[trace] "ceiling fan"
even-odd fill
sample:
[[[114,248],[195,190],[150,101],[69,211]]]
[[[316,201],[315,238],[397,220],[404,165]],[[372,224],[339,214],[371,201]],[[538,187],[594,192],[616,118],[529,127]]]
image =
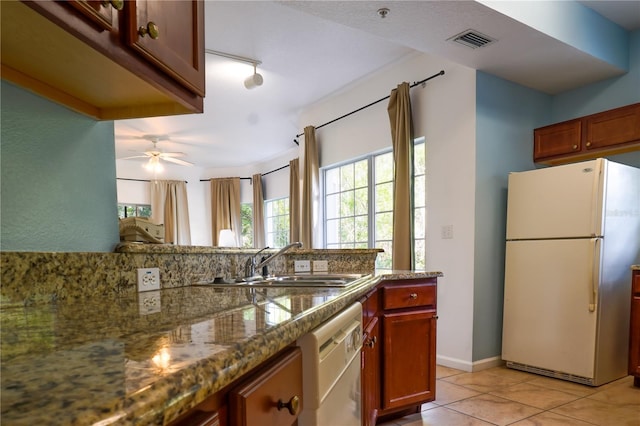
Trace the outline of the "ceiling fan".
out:
[[[161,171],[162,169],[161,160],[185,166],[193,166],[193,163],[183,160],[177,157],[183,157],[186,155],[181,152],[164,152],[157,148],[157,144],[161,138],[161,137],[153,135],[145,135],[139,138],[151,141],[154,147],[138,154],[142,155],[138,155],[121,158],[123,160],[127,160],[141,158],[147,158],[150,160],[143,166],[151,171]]]

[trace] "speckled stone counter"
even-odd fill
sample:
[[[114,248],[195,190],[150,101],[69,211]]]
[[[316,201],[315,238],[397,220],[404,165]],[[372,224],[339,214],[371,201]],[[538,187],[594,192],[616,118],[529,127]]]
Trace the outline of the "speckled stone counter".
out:
[[[631,268],[633,270],[640,270],[640,265],[632,265]]]
[[[72,299],[55,300],[50,303],[28,305],[3,300],[0,311],[1,338],[1,422],[8,425],[60,424],[68,425],[113,424],[155,425],[167,423],[217,391],[232,383],[365,294],[382,279],[399,279],[443,276],[438,272],[413,273],[398,271],[393,273],[375,276],[347,289],[307,288],[284,289],[216,288],[209,286],[188,286],[161,290],[159,306],[145,306],[138,294],[125,293],[80,300]]]

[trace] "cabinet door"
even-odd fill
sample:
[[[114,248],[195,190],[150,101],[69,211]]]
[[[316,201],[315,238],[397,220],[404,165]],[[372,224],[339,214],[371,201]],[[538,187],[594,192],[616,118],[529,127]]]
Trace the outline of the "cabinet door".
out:
[[[631,318],[630,316],[630,336],[629,359],[628,373],[635,376],[636,387],[640,385],[640,305],[640,271],[634,271],[632,283]]]
[[[585,145],[587,150],[593,149],[604,148],[636,141],[640,141],[640,103],[627,106],[586,117],[586,141]]]
[[[96,0],[72,0],[74,1],[63,2],[63,4],[76,9],[98,26],[101,30],[111,30],[115,28],[114,19],[117,14],[117,10],[122,9],[124,2],[123,0],[119,1],[115,0],[110,1]]]
[[[582,128],[582,122],[578,119],[539,128],[534,130],[534,161],[543,158],[554,156],[576,153],[581,150]]]
[[[424,403],[435,399],[435,380],[436,326],[435,312],[431,310],[421,310],[408,312],[388,313],[383,314],[382,333],[384,337],[383,361],[382,409],[390,409],[403,407]]]
[[[259,373],[230,392],[229,397],[230,410],[229,415],[229,424],[236,426],[251,426],[255,425],[266,426],[283,426],[295,424],[303,405],[302,384],[302,357],[300,348],[296,347],[281,355],[275,363],[270,365]]]
[[[204,8],[202,0],[166,1],[154,1],[139,0],[126,2],[125,7],[127,43],[149,61],[155,64],[182,84],[197,94],[203,96],[205,92],[204,35]]]
[[[362,421],[363,426],[374,426],[376,422],[378,408],[380,407],[380,376],[381,372],[380,357],[380,346],[379,323],[377,318],[373,318],[365,329],[363,338],[361,371],[362,407]]]

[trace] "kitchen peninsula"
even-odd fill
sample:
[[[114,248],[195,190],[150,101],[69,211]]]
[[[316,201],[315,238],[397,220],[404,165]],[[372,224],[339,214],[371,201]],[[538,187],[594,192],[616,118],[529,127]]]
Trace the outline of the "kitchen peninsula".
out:
[[[368,279],[348,288],[272,288],[266,289],[230,288],[190,285],[164,287],[160,292],[160,306],[144,306],[138,294],[120,281],[120,291],[84,292],[101,296],[86,297],[64,288],[59,279],[47,287],[49,297],[41,289],[37,298],[15,299],[16,294],[26,294],[24,289],[18,291],[5,284],[8,277],[24,277],[27,268],[15,267],[11,276],[9,264],[12,257],[16,257],[32,266],[40,264],[35,260],[57,255],[44,253],[2,253],[3,283],[0,316],[2,331],[1,419],[8,424],[50,424],[53,418],[58,424],[135,424],[146,425],[167,424],[185,413],[212,394],[224,389],[291,345],[301,336],[368,293],[383,280],[433,278],[443,276],[438,272],[374,274]],[[130,253],[92,253],[83,255],[99,258],[102,263],[113,257],[124,271],[124,259],[131,262]],[[222,254],[209,247],[207,255]],[[51,271],[60,265],[47,263]],[[22,288],[37,284],[22,282]],[[77,252],[59,256],[81,256]],[[74,266],[73,271],[87,269]]]

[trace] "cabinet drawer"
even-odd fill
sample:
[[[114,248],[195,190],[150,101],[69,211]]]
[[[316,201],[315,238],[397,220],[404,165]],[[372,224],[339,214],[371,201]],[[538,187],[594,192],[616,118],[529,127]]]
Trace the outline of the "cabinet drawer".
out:
[[[230,410],[230,424],[239,426],[262,425],[290,425],[295,423],[299,413],[302,409],[302,357],[300,347],[291,349],[283,355],[279,356],[277,361],[261,371],[239,386],[232,390],[229,396]],[[288,404],[292,404],[291,413],[287,407],[279,407],[279,404]]]
[[[430,307],[435,309],[436,305],[436,285],[408,285],[399,285],[385,286],[383,289],[383,309],[397,309],[415,307]]]

